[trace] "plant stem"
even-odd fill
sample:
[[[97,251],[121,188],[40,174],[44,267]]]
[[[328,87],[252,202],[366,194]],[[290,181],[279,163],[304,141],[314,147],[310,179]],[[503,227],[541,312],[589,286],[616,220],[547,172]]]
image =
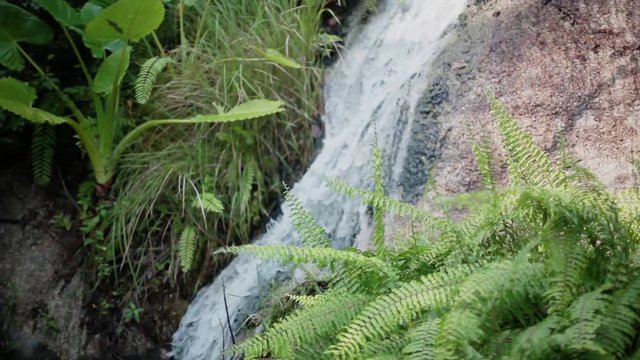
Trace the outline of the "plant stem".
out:
[[[166,53],[159,39],[154,31],[153,33],[152,31],[152,36],[157,47],[163,57],[166,57]]]
[[[83,59],[73,39],[70,35],[68,31],[65,26],[61,26],[66,37],[80,65],[90,90],[92,90],[93,80]],[[103,118],[104,112],[102,102],[98,96],[92,91],[90,91],[94,104],[97,118]]]
[[[70,100],[68,96],[61,91],[61,90],[42,69],[28,54],[20,45],[16,43],[16,46],[21,53],[36,70],[47,82],[51,87],[65,103],[69,108],[77,119],[81,123],[86,121],[85,117],[72,100]]]
[[[196,32],[194,43],[194,47],[197,47],[201,37],[203,28],[204,28],[204,23],[206,19],[208,14],[208,10],[211,2],[211,0],[208,0],[206,3],[202,13],[202,15],[199,22],[198,28]]]
[[[72,120],[67,120],[67,124],[73,128],[78,136],[89,158],[94,171],[94,176],[98,184],[103,184],[108,182],[113,177],[113,167],[110,163],[110,159],[107,159],[101,155],[97,144],[90,134],[78,123]]]

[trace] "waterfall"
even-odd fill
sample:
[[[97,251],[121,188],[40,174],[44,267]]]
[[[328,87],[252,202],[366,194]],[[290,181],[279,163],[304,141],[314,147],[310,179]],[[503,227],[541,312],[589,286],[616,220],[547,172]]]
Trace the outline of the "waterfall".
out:
[[[292,189],[332,238],[334,246],[341,247],[352,245],[358,234],[364,232],[370,222],[367,209],[356,200],[347,199],[326,186],[322,176],[341,178],[353,186],[371,187],[371,146],[375,132],[387,168],[386,187],[393,194],[398,189],[417,102],[425,88],[429,65],[445,43],[444,32],[465,8],[467,0],[388,0],[379,6],[379,11],[351,36],[346,50],[342,52],[340,60],[327,72],[324,92],[325,104],[325,136],[323,148],[304,176]],[[173,337],[173,355],[180,360],[208,360],[222,358],[223,349],[231,344],[226,318],[228,309],[232,330],[237,331],[247,317],[256,311],[259,300],[275,282],[281,281],[291,272],[289,267],[248,256],[239,256],[226,267],[211,284],[201,290],[189,307]],[[282,217],[274,222],[267,232],[256,240],[255,244],[296,244],[298,240],[292,230],[289,213],[285,206]],[[225,308],[222,288],[224,284],[227,303]]]

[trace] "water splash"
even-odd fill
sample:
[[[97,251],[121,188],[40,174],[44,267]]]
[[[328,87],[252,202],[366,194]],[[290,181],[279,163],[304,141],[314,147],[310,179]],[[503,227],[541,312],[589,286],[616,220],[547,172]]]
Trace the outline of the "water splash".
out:
[[[292,189],[330,235],[336,248],[352,245],[357,235],[368,227],[369,219],[365,207],[355,200],[348,200],[325,185],[323,176],[343,179],[353,186],[368,187],[372,184],[370,167],[374,127],[386,164],[392,164],[386,178],[386,186],[392,193],[398,189],[416,104],[426,86],[427,72],[430,64],[444,43],[443,34],[465,7],[467,0],[390,0],[380,7],[379,12],[353,36],[341,59],[327,75],[324,94],[326,113],[324,117],[326,135],[322,150],[305,175]],[[226,313],[222,288],[224,283],[232,330],[237,331],[247,317],[256,311],[259,300],[275,282],[282,281],[290,272],[289,267],[247,256],[239,256],[228,265],[211,284],[201,290],[188,309],[173,337],[173,355],[180,360],[207,360],[221,358],[224,348],[230,345],[230,332],[226,325]],[[255,244],[296,244],[297,240],[293,233],[288,209],[284,208],[282,216]]]

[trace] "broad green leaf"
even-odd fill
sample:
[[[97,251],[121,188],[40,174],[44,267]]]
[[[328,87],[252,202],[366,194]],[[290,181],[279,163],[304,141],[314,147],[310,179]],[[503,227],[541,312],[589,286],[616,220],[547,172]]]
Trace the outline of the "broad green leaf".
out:
[[[97,5],[90,2],[88,2],[81,8],[80,12],[80,16],[82,23],[86,25],[96,18],[100,13],[103,9],[103,7]]]
[[[89,41],[98,43],[102,42],[106,43],[114,40],[133,41],[135,42],[157,29],[163,20],[165,11],[161,0],[120,0],[106,8],[92,21],[87,25],[86,32],[86,36]]]
[[[36,98],[35,90],[26,84],[13,78],[0,78],[0,107],[15,114],[35,123],[40,123],[61,124],[67,122],[67,119],[63,118],[42,110],[32,107],[32,103]]]
[[[108,94],[112,91],[114,85],[119,86],[128,68],[130,59],[129,58],[130,54],[129,47],[126,46],[120,50],[113,53],[105,59],[99,68],[94,80],[92,89],[95,93]]]
[[[49,26],[30,13],[14,5],[4,2],[0,2],[0,64],[1,64],[12,70],[20,70],[24,68],[24,60],[18,49],[18,43],[23,42],[39,45],[47,43],[52,40],[52,31]]]
[[[192,206],[195,208],[200,208],[208,212],[213,213],[217,213],[219,214],[223,212],[224,208],[223,204],[213,193],[205,192],[201,194],[199,198],[194,199]]]
[[[30,106],[37,97],[34,89],[25,83],[16,79],[9,77],[4,78],[0,79],[0,99],[7,100],[24,104]]]
[[[285,67],[293,68],[298,69],[302,68],[302,66],[293,60],[287,57],[280,52],[274,49],[267,49],[263,54],[266,60],[276,63]]]
[[[225,115],[233,115],[239,117],[247,118],[251,118],[263,116],[276,113],[282,111],[282,107],[284,106],[284,102],[277,100],[272,100],[259,99],[247,101],[239,105],[228,111]]]
[[[69,5],[66,1],[62,0],[35,0],[33,1],[39,5],[52,15],[54,19],[64,26],[70,27],[77,26],[82,24],[82,20],[79,12]]]

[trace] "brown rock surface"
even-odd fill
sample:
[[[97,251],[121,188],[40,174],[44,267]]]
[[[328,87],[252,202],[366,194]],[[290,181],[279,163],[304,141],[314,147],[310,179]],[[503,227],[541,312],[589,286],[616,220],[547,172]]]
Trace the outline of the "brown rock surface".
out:
[[[640,8],[635,0],[497,0],[482,6],[471,6],[454,33],[452,43],[440,57],[439,64],[442,74],[438,75],[447,79],[450,96],[439,120],[447,131],[443,131],[441,155],[435,170],[437,188],[448,194],[477,188],[479,178],[470,145],[477,140],[480,133],[497,134],[487,105],[487,92],[492,91],[501,98],[524,129],[532,134],[536,143],[552,153],[556,150],[562,133],[566,134],[567,148],[610,189],[630,188],[634,182],[633,169],[627,159],[639,157],[640,138],[638,133],[640,117]],[[469,64],[465,69],[457,65],[462,62]]]

